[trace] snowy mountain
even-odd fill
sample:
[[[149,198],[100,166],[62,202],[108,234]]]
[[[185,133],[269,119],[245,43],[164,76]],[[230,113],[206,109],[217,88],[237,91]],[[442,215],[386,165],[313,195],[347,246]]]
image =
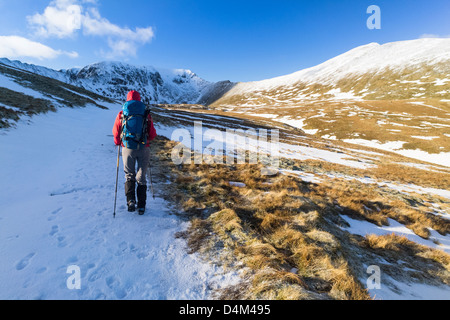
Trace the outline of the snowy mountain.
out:
[[[240,83],[235,86],[220,99],[213,105],[251,105],[255,106],[274,105],[280,106],[287,105],[294,105],[305,101],[329,99],[352,100],[431,98],[446,99],[450,98],[450,39],[419,39],[417,40],[393,42],[381,45],[373,43],[356,48],[314,67],[302,70],[289,75],[256,82]]]
[[[79,108],[86,107],[91,105],[103,109],[107,109],[113,102],[112,100],[103,96],[70,84],[56,79],[61,75],[53,70],[27,65],[28,70],[24,69],[20,63],[5,64],[3,59],[0,63],[0,128],[7,128],[15,125],[21,118],[51,111],[55,111],[60,107]],[[46,75],[39,75],[36,71]]]
[[[450,39],[419,39],[417,40],[393,42],[381,45],[373,43],[356,48],[314,67],[299,71],[289,75],[261,81],[234,84],[229,91],[210,105],[211,108],[244,116],[269,118],[292,126],[302,130],[306,133],[329,140],[339,140],[355,144],[368,146],[390,151],[432,163],[450,166],[450,141],[448,133],[450,122]]]
[[[196,103],[202,93],[210,84],[189,70],[175,69],[177,70],[170,70],[156,69],[152,67],[138,67],[128,64],[117,62],[102,62],[96,64],[90,65],[79,70],[70,70],[66,71],[68,81],[83,87],[94,92],[97,92],[111,98],[121,100],[125,97],[127,92],[133,88],[140,91],[146,102],[159,103]]]
[[[114,101],[123,102],[129,90],[138,90],[141,94],[143,101],[148,104],[192,104],[216,101],[225,92],[234,85],[228,81],[212,83],[201,78],[189,70],[179,69],[169,70],[143,66],[139,67],[119,62],[101,62],[84,67],[58,71],[44,67],[1,58],[0,63],[0,128],[6,128],[12,126],[24,115],[31,116],[35,114],[50,111],[54,111],[59,107],[85,107],[89,103],[101,107]]]
[[[173,104],[184,103],[196,103],[202,97],[203,93],[215,85],[214,84],[199,77],[190,70],[178,69],[158,69],[148,66],[139,67],[121,62],[103,62],[97,63],[84,67],[58,71],[43,67],[23,63],[19,61],[11,61],[7,59],[0,59],[0,63],[9,66],[14,67],[80,87],[109,98],[121,101],[125,98],[128,91],[134,89],[139,90],[145,102],[150,103],[169,103]]]

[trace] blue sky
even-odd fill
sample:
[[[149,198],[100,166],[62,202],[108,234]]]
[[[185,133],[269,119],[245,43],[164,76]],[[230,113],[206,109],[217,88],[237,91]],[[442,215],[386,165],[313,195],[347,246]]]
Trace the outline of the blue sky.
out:
[[[162,68],[186,68],[211,81],[225,80],[240,81],[260,80],[287,74],[316,65],[358,46],[373,42],[384,43],[395,41],[416,39],[425,36],[450,37],[450,0],[329,0],[282,0],[276,1],[258,0],[161,0],[129,1],[107,0],[0,0],[0,56],[51,67],[57,69],[83,66],[103,60],[116,60],[138,65],[150,65]],[[381,30],[368,30],[366,23],[370,15],[366,12],[369,5],[377,5],[381,10]]]

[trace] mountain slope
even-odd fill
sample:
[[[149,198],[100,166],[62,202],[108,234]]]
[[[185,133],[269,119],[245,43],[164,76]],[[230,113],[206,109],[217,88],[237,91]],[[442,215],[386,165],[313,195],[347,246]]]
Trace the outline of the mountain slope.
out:
[[[10,61],[7,59],[0,59],[0,63],[32,72],[44,76],[77,86],[106,97],[117,100],[122,101],[129,90],[135,89],[140,91],[146,103],[192,104],[197,102],[203,95],[206,92],[216,85],[199,77],[190,70],[178,69],[159,69],[149,66],[136,66],[120,62],[101,62],[86,66],[80,69],[77,68],[57,71],[43,67],[21,63],[20,61]]]
[[[432,163],[450,166],[450,134],[447,130],[450,126],[450,39],[421,39],[409,41],[402,41],[381,45],[372,43],[352,50],[317,66],[282,77],[252,83],[234,83],[227,81],[212,83],[200,78],[189,70],[164,70],[151,67],[138,67],[118,62],[102,62],[82,68],[58,71],[0,58],[0,64],[9,70],[22,71],[22,80],[14,81],[7,80],[3,88],[3,97],[11,97],[0,105],[1,126],[6,127],[18,119],[24,108],[28,115],[31,104],[39,112],[54,109],[55,105],[61,105],[60,100],[54,98],[56,90],[49,92],[42,88],[27,98],[22,94],[32,86],[51,81],[59,88],[64,83],[72,85],[71,90],[89,96],[91,91],[98,99],[109,98],[122,102],[128,90],[139,89],[146,103],[179,104],[201,104],[243,116],[255,116],[268,117],[326,139],[333,139],[380,148]],[[70,105],[84,105],[87,101],[70,103],[70,97],[65,97]],[[31,74],[44,76],[45,80],[30,79]],[[10,101],[25,101],[22,107]],[[52,103],[35,99],[43,99]]]
[[[4,64],[5,60],[3,58],[0,62],[0,128],[6,128],[14,125],[18,120],[24,116],[31,116],[40,113],[45,113],[51,111],[55,111],[60,107],[85,107],[89,105],[94,105],[100,108],[108,108],[113,102],[112,100],[82,88],[58,80],[53,77],[58,75],[54,71],[47,69],[38,69],[46,75],[41,75],[32,71],[37,71],[38,67],[30,66],[31,72],[21,68],[21,64]]]
[[[89,102],[102,108],[102,105],[123,101],[128,91],[135,89],[140,91],[143,101],[149,104],[163,103],[172,104],[196,104],[199,100],[207,102],[231,88],[232,83],[228,82],[211,83],[202,79],[195,74],[188,70],[172,70],[156,69],[152,67],[139,67],[119,62],[102,62],[90,65],[80,69],[56,70],[1,58],[0,65],[0,127],[10,127],[24,115],[31,115],[43,112],[54,111],[59,107],[85,107]]]
[[[290,125],[310,134],[327,139],[338,140],[365,145],[395,152],[424,161],[450,166],[450,77],[450,39],[420,39],[418,40],[394,42],[382,45],[374,43],[359,47],[314,67],[281,77],[262,81],[236,84],[220,98],[211,104],[211,108],[250,117],[258,116],[270,118]]]
[[[127,64],[116,62],[102,62],[85,67],[80,70],[71,70],[67,71],[71,82],[114,99],[122,100],[130,89],[140,90],[147,103],[194,103],[201,97],[201,92],[207,88],[211,83],[205,81],[189,70],[170,70],[156,69],[152,67],[138,67]]]
[[[269,104],[282,106],[295,104],[308,100],[335,99],[382,99],[429,98],[450,99],[450,79],[448,75],[450,71],[450,39],[421,39],[417,40],[395,42],[382,45],[373,43],[356,48],[314,67],[299,71],[289,75],[261,81],[238,84],[213,105],[242,105],[263,106]],[[426,91],[421,90],[426,86]]]

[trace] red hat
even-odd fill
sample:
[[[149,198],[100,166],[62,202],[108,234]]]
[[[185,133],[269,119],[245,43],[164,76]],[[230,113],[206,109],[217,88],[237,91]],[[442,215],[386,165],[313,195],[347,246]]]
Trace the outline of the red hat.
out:
[[[127,96],[127,101],[141,101],[141,97],[139,93],[136,91],[133,90],[129,92]]]

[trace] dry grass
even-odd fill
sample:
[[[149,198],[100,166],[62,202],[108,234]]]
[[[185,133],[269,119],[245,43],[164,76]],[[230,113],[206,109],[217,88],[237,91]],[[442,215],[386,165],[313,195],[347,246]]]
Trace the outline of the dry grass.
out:
[[[345,175],[349,177],[362,178],[371,178],[378,181],[388,181],[403,184],[414,184],[418,186],[429,187],[439,189],[450,189],[450,171],[445,169],[427,170],[399,164],[392,161],[378,161],[375,167],[368,169],[364,169],[352,168],[347,166],[329,162],[317,160],[304,160],[302,161],[289,159],[289,162],[281,162],[282,167],[288,169],[293,169],[309,173],[326,174],[326,173],[333,174],[337,176],[341,175]]]
[[[450,105],[439,100],[444,98],[431,89],[428,99],[412,99],[410,95],[423,91],[413,86],[414,76],[394,77],[389,83],[382,77],[361,80],[360,87],[350,86],[352,79],[338,85],[357,93],[367,87],[378,91],[367,96],[371,101],[342,102],[327,100],[325,96],[308,101],[296,101],[295,97],[307,91],[323,95],[332,88],[327,86],[299,84],[295,87],[279,89],[276,97],[270,92],[263,92],[253,103],[259,106],[257,110],[251,106],[239,107],[242,102],[247,103],[252,95],[224,96],[229,101],[219,101],[209,113],[247,119],[235,125],[251,122],[281,128],[280,141],[323,149],[340,150],[352,158],[367,160],[375,166],[368,169],[357,169],[324,161],[283,159],[280,167],[303,173],[314,173],[322,183],[306,183],[295,174],[290,175],[262,176],[260,165],[189,165],[171,168],[171,173],[177,182],[177,189],[173,191],[179,206],[193,222],[184,236],[193,252],[197,252],[226,266],[244,270],[243,281],[237,285],[218,292],[217,297],[229,299],[371,299],[362,283],[367,277],[365,267],[375,262],[381,266],[388,277],[400,282],[416,281],[433,285],[449,283],[449,255],[442,251],[428,248],[395,235],[361,237],[348,233],[343,215],[380,226],[388,226],[391,219],[399,222],[424,239],[429,239],[433,229],[443,235],[450,234],[450,223],[439,212],[444,211],[450,214],[450,201],[435,195],[395,191],[389,188],[347,179],[368,177],[375,180],[443,189],[450,189],[450,172],[447,168],[430,165],[424,169],[400,164],[404,162],[420,163],[401,156],[371,148],[359,148],[376,154],[349,151],[354,145],[311,138],[268,119],[262,119],[245,113],[258,113],[303,119],[307,129],[318,129],[317,136],[329,135],[341,139],[365,139],[383,142],[405,141],[404,147],[435,153],[450,151],[450,141],[448,135]],[[431,83],[438,76],[426,69],[420,78]],[[244,113],[222,112],[223,107]],[[346,177],[332,179],[327,174]],[[421,102],[429,106],[418,105],[411,102]],[[435,137],[429,141],[419,137]],[[242,183],[233,186],[230,181]]]
[[[422,247],[396,236],[370,236],[356,240],[340,228],[346,224],[339,215],[343,214],[379,225],[386,225],[389,218],[399,221],[421,236],[427,237],[427,230],[432,228],[444,234],[450,233],[449,221],[429,213],[430,208],[418,197],[387,193],[374,186],[341,179],[336,179],[320,184],[307,183],[293,176],[279,175],[272,177],[262,176],[260,165],[195,165],[175,166],[169,164],[171,141],[161,147],[159,158],[169,162],[163,165],[169,169],[174,181],[171,199],[175,198],[191,222],[189,230],[177,236],[184,237],[191,252],[198,252],[228,268],[240,268],[244,271],[242,284],[217,292],[217,298],[226,299],[371,299],[360,280],[364,275],[363,265],[373,260],[375,256],[392,262],[411,259],[408,254],[414,250],[414,255],[421,257],[420,264],[415,267],[411,261],[411,267],[422,281],[430,283],[446,283],[449,256],[440,251]],[[406,276],[399,271],[388,274],[401,282]],[[230,185],[229,181],[245,183],[238,186]],[[393,254],[401,252],[398,258]]]
[[[228,268],[240,268],[244,270],[242,283],[216,293],[218,298],[237,299],[371,299],[360,280],[367,276],[363,267],[374,260],[386,260],[393,264],[399,261],[411,261],[409,267],[415,272],[413,278],[428,283],[446,283],[445,271],[448,267],[448,255],[442,252],[410,244],[403,244],[395,237],[380,237],[378,245],[372,236],[361,238],[348,234],[345,230],[346,223],[341,216],[345,215],[381,226],[388,225],[390,218],[398,221],[423,238],[429,238],[431,228],[444,235],[450,233],[450,226],[447,220],[434,213],[433,203],[443,210],[450,208],[448,200],[436,196],[402,193],[354,180],[326,178],[323,174],[344,175],[358,177],[371,177],[375,179],[443,188],[450,183],[449,173],[445,170],[428,171],[400,165],[382,159],[376,162],[377,166],[371,169],[356,169],[317,160],[298,161],[282,159],[282,167],[299,171],[318,173],[324,182],[319,184],[307,183],[295,175],[278,175],[271,177],[261,175],[261,165],[220,165],[212,164],[175,166],[171,163],[170,155],[175,143],[163,140],[158,145],[158,157],[164,169],[173,182],[167,195],[168,200],[175,200],[184,217],[191,221],[189,229],[180,236],[186,239],[191,252],[198,252],[204,257]],[[409,281],[408,274],[403,274],[400,269],[393,268],[389,275],[398,281]],[[410,256],[411,252],[421,257],[421,263],[415,267]],[[241,183],[234,186],[230,181]]]
[[[437,230],[440,234],[445,235],[450,233],[450,221],[430,213],[430,207],[424,204],[427,202],[434,201],[427,196],[416,194],[406,195],[384,192],[375,186],[356,182],[357,181],[350,182],[336,179],[331,182],[320,184],[316,189],[319,194],[336,204],[340,207],[341,213],[349,216],[354,219],[365,220],[380,226],[384,226],[389,225],[387,218],[395,220],[404,225],[423,238],[428,239],[430,235],[429,229]],[[438,197],[437,202],[441,201],[445,201],[445,199]]]
[[[401,261],[401,264],[394,266],[390,269],[386,268],[386,272],[391,276],[398,276],[398,274],[404,274],[406,278],[415,279],[417,281],[439,285],[443,284],[450,285],[450,256],[442,251],[431,249],[413,242],[404,237],[393,234],[381,236],[373,235],[367,235],[361,243],[362,246],[368,250],[384,257],[388,260],[394,260]]]
[[[403,148],[413,150],[417,149],[431,153],[450,152],[450,139],[447,134],[450,126],[450,105],[442,100],[449,98],[428,96],[422,98],[406,97],[386,97],[380,100],[368,95],[365,101],[335,101],[322,98],[297,102],[293,104],[285,103],[281,100],[277,101],[266,101],[267,103],[261,103],[257,108],[232,104],[232,111],[221,112],[216,108],[214,112],[218,114],[229,115],[235,115],[242,118],[255,119],[257,114],[271,114],[278,118],[303,119],[304,129],[317,130],[316,137],[334,137],[339,140],[352,139],[362,139],[370,141],[374,140],[383,143],[399,141],[404,142]],[[401,84],[397,83],[395,87],[403,91]],[[293,89],[288,88],[286,93]]]
[[[357,279],[352,281],[341,275],[349,271],[343,267],[341,259],[333,256],[338,247],[338,240],[326,231],[320,229],[320,214],[316,209],[321,208],[308,200],[300,189],[299,184],[288,177],[282,175],[267,182],[267,177],[261,175],[261,166],[253,166],[243,165],[231,167],[216,165],[189,165],[178,167],[172,165],[171,170],[177,189],[177,197],[179,205],[190,217],[190,227],[186,232],[176,235],[186,239],[190,252],[199,252],[208,257],[220,257],[219,263],[228,267],[239,266],[244,267],[249,283],[239,288],[239,294],[232,288],[218,293],[220,298],[261,299],[335,299],[347,298],[352,299],[369,298],[363,287],[355,286]],[[168,161],[167,150],[173,144],[169,143],[160,151],[159,159]],[[231,186],[228,181],[244,182],[246,187]],[[322,279],[324,273],[327,279]]]

